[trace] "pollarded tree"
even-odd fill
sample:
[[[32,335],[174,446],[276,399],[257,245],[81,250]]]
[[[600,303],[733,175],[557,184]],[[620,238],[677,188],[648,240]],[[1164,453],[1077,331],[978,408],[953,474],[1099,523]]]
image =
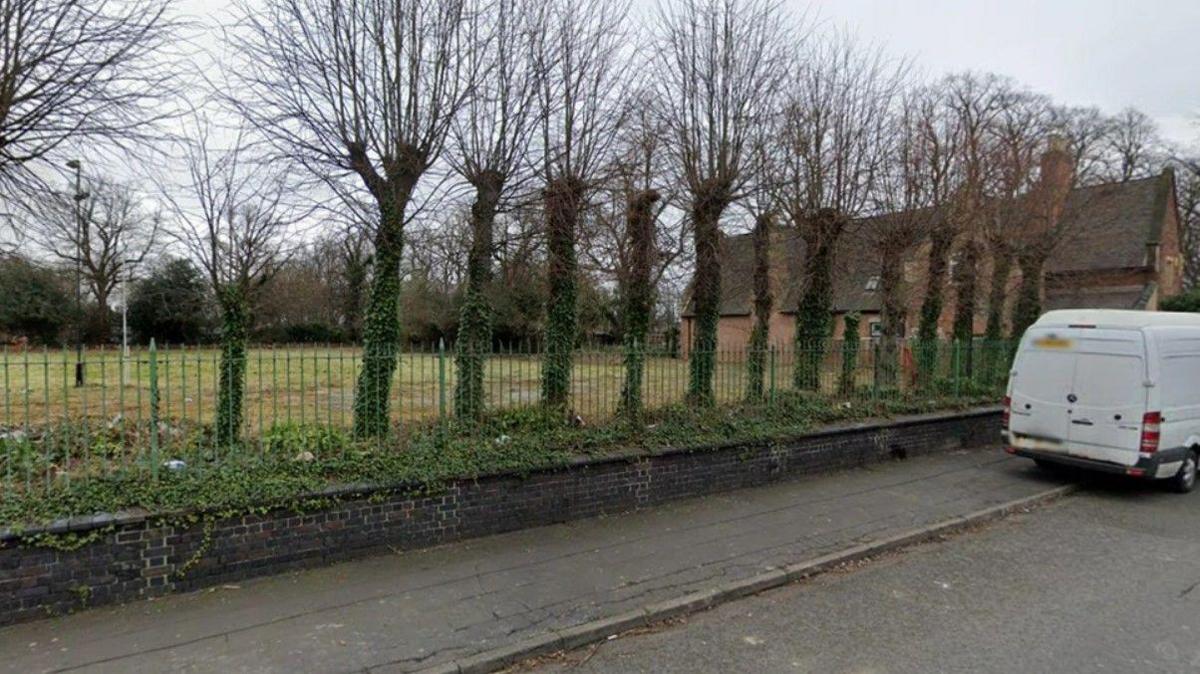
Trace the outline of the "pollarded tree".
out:
[[[545,38],[547,10],[539,0],[499,0],[483,7],[470,21],[470,41],[479,47],[464,54],[479,76],[451,130],[453,146],[446,155],[449,163],[474,192],[470,213],[471,241],[468,257],[467,274],[456,343],[457,384],[455,394],[455,412],[458,417],[477,418],[484,410],[483,378],[486,358],[492,347],[491,313],[485,293],[491,278],[496,213],[511,209],[514,201],[526,195],[532,171],[527,159],[544,111],[537,101],[546,65],[538,55],[539,41]]]
[[[774,304],[770,281],[771,233],[774,228],[774,213],[769,210],[762,210],[756,214],[752,235],[753,245],[753,325],[747,347],[747,380],[746,399],[751,402],[760,401],[764,398],[768,351],[771,347],[769,343],[770,320]]]
[[[905,64],[891,64],[880,50],[861,47],[853,38],[841,34],[819,41],[807,55],[789,95],[783,123],[781,210],[804,239],[804,283],[796,313],[796,364],[793,374],[795,388],[814,390],[819,387],[819,368],[832,333],[834,257],[838,242],[851,222],[870,206],[882,164],[886,160],[891,108],[904,83]]]
[[[937,206],[944,202],[953,155],[943,141],[944,136],[936,129],[939,119],[940,94],[928,87],[906,92],[903,102],[893,114],[887,142],[887,156],[877,182],[874,199],[875,210],[882,214],[862,220],[862,236],[879,263],[880,330],[876,368],[876,383],[887,390],[899,385],[899,347],[906,334],[906,291],[904,261],[909,258],[909,253],[942,225],[944,214]]]
[[[471,69],[478,62],[464,55],[474,48],[467,20],[473,9],[466,0],[417,0],[387,3],[380,0],[267,0],[241,4],[242,24],[232,34],[232,46],[240,55],[231,77],[237,84],[229,101],[275,147],[281,158],[307,167],[319,182],[335,182],[348,174],[360,181],[376,211],[373,232],[375,262],[363,330],[364,354],[354,399],[354,431],[359,436],[380,436],[388,430],[391,387],[399,350],[399,273],[410,206],[422,178],[440,156],[449,131],[476,75]]]
[[[543,183],[542,201],[547,253],[547,287],[545,347],[542,369],[542,400],[550,407],[564,407],[568,398],[573,352],[577,335],[577,228],[590,195],[599,185],[621,123],[618,96],[629,78],[628,63],[621,58],[625,35],[620,28],[629,8],[626,0],[554,0],[548,4],[546,30],[540,37],[537,53],[538,67],[544,73],[538,93],[542,158],[539,177]]]
[[[691,344],[688,395],[693,402],[707,406],[714,402],[713,384],[721,292],[720,260],[721,218],[730,205],[747,195],[760,138],[769,132],[778,113],[779,96],[789,72],[792,41],[801,39],[790,25],[790,19],[773,0],[682,0],[660,11],[658,47],[653,67],[662,87],[662,119],[668,130],[672,160],[686,191],[686,206],[692,226],[695,261],[691,292],[696,324]]]
[[[207,121],[198,120],[191,141],[184,149],[188,180],[181,190],[171,190],[167,195],[180,225],[169,230],[205,273],[221,316],[217,414],[214,429],[217,443],[228,446],[237,442],[242,426],[247,342],[252,320],[251,310],[256,295],[278,270],[287,255],[285,243],[289,221],[284,197],[288,192],[281,175],[257,172],[246,157],[248,151],[240,132],[229,149],[218,149]]]

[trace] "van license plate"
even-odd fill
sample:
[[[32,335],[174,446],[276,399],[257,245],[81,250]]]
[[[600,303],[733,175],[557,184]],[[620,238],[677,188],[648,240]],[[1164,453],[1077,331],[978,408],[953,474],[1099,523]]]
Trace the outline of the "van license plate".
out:
[[[1034,345],[1040,348],[1053,349],[1068,349],[1073,345],[1073,340],[1055,337],[1043,337],[1035,340]]]

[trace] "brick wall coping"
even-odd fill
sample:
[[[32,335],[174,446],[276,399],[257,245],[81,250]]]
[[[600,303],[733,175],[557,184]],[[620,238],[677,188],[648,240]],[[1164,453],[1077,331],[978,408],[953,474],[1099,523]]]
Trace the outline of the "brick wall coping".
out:
[[[599,455],[581,455],[573,457],[563,464],[551,465],[529,471],[521,476],[556,472],[566,469],[634,461],[645,458],[704,452],[714,452],[736,448],[753,448],[805,438],[821,438],[888,427],[895,428],[959,418],[971,418],[999,413],[1000,406],[990,405],[958,410],[874,418],[868,420],[826,425],[794,436],[744,441],[734,440],[724,442],[659,448],[621,450]],[[195,507],[166,512],[152,512],[140,509],[63,518],[48,523],[27,528],[11,527],[0,529],[0,544],[27,536],[46,534],[55,535],[86,532],[111,526],[135,525],[151,519],[201,514],[202,510]],[[322,490],[299,495],[296,501],[353,496],[363,497],[380,492],[397,492],[421,487],[411,483],[385,485],[374,483],[351,483],[334,485]],[[491,472],[456,479],[468,481],[512,477],[513,473]],[[263,503],[257,505],[269,507],[277,504]]]

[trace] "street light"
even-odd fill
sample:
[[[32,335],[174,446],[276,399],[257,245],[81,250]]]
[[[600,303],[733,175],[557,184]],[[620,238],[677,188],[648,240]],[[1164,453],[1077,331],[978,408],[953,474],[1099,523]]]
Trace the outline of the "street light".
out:
[[[123,377],[126,382],[129,378],[128,367],[129,354],[127,317],[128,303],[128,285],[132,279],[133,271],[133,266],[139,261],[134,258],[122,259],[122,269],[128,269],[122,280],[122,351]]]
[[[76,324],[76,348],[75,387],[84,387],[85,377],[85,369],[83,357],[82,311],[81,302],[82,287],[81,270],[82,244],[82,218],[81,203],[90,196],[82,190],[82,164],[80,160],[74,159],[66,162],[66,167],[75,171],[74,215],[76,228],[75,239],[76,246],[75,267],[75,302]]]

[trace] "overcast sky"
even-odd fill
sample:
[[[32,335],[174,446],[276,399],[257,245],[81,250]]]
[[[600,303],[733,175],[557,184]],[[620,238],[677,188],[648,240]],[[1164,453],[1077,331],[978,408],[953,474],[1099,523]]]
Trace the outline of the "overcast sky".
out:
[[[1170,141],[1194,143],[1200,136],[1195,120],[1200,112],[1200,0],[818,0],[812,3],[786,0],[798,12],[809,6],[827,22],[856,31],[863,38],[884,44],[893,54],[908,55],[928,75],[967,69],[1006,74],[1062,103],[1097,106],[1109,114],[1133,105],[1157,120]]]
[[[968,69],[1006,74],[1061,103],[1097,106],[1109,114],[1131,105],[1157,119],[1165,136],[1175,142],[1193,144],[1200,140],[1197,117],[1200,113],[1200,0],[811,0],[783,0],[792,11],[818,17],[825,26],[854,30],[862,39],[882,44],[893,54],[910,58],[916,67],[929,76]],[[182,0],[185,11],[208,18],[219,19],[233,4],[233,0]],[[642,10],[652,10],[658,0],[632,0]]]

